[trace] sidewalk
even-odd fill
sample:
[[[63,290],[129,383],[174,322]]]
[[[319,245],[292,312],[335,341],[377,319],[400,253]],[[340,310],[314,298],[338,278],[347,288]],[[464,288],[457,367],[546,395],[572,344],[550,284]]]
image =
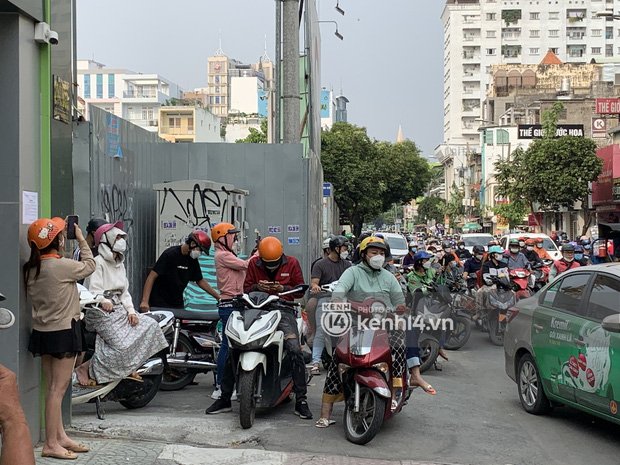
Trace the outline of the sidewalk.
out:
[[[274,452],[256,449],[214,448],[204,448],[186,445],[180,445],[120,439],[85,438],[73,435],[75,439],[89,446],[91,451],[85,454],[80,454],[78,459],[65,462],[74,464],[103,465],[138,464],[143,465],[295,465],[433,465],[442,465],[437,463],[406,461],[389,461],[330,455],[320,455]],[[57,464],[64,462],[56,459],[41,457],[41,445],[35,451],[36,463],[40,465]]]

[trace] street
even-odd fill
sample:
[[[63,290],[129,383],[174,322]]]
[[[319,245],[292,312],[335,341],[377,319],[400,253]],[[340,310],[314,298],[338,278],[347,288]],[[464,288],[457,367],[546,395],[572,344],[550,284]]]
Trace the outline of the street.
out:
[[[314,378],[309,387],[309,403],[315,419],[306,422],[294,416],[292,403],[270,411],[258,413],[253,429],[242,430],[238,423],[238,404],[233,402],[233,413],[206,417],[203,410],[211,403],[212,375],[197,376],[198,383],[176,392],[160,392],[146,408],[130,411],[115,403],[105,403],[106,420],[97,420],[93,404],[78,405],[73,410],[73,429],[112,438],[124,437],[178,444],[217,447],[254,448],[277,452],[338,455],[373,459],[468,464],[560,464],[564,465],[588,463],[618,464],[617,451],[620,444],[620,427],[568,408],[557,408],[549,417],[537,417],[525,413],[520,406],[515,385],[504,373],[503,348],[491,345],[487,335],[475,330],[464,349],[447,353],[451,360],[442,364],[443,371],[430,370],[424,376],[437,390],[437,396],[431,396],[419,390],[415,391],[405,411],[385,424],[376,438],[366,446],[357,446],[346,441],[342,425],[342,404],[336,406],[333,418],[338,422],[327,429],[314,428],[314,423],[319,416],[321,392],[324,375]]]

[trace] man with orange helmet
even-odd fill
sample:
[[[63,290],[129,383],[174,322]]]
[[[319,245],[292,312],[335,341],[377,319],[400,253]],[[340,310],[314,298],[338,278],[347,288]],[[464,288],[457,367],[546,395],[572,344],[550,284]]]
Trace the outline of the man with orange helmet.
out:
[[[544,247],[544,240],[542,237],[538,237],[534,239],[535,245],[535,251],[538,255],[541,260],[544,259],[552,260],[552,258]]]
[[[534,269],[542,266],[543,264],[542,260],[539,256],[535,249],[535,239],[528,238],[525,242],[525,247],[522,252],[530,263]]]
[[[173,308],[184,308],[183,292],[190,281],[195,282],[198,286],[217,300],[221,297],[203,277],[198,260],[202,253],[208,255],[211,244],[209,236],[203,230],[195,230],[189,234],[183,245],[170,247],[163,252],[145,281],[141,303],[139,308],[141,312],[148,312],[151,306]]]

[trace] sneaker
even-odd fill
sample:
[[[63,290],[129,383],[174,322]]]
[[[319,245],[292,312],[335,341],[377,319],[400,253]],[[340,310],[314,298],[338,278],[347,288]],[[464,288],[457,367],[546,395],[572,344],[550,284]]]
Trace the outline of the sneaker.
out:
[[[0,329],[7,329],[11,327],[14,323],[15,322],[15,318],[12,312],[4,308],[0,308]]]
[[[220,399],[218,399],[209,407],[205,411],[206,414],[216,414],[228,412],[232,412],[232,406],[231,401],[226,402]]]
[[[212,399],[216,400],[220,399],[221,395],[221,390],[219,385],[217,385],[211,396]]]
[[[231,401],[237,401],[238,399],[236,389],[235,389],[232,394],[231,397]]]
[[[297,415],[302,419],[311,419],[313,418],[312,414],[309,409],[307,401],[303,401],[297,402],[295,406],[295,415]]]

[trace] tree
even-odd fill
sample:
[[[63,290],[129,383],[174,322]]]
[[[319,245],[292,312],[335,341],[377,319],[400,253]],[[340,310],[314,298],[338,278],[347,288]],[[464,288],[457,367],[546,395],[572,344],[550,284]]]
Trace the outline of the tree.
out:
[[[428,193],[429,192],[438,187],[445,182],[445,175],[443,166],[438,163],[436,164],[429,164],[430,170],[430,179],[426,189]]]
[[[426,197],[418,203],[418,218],[421,223],[429,223],[432,219],[437,223],[443,223],[446,204],[445,200],[438,197],[432,196],[430,197]]]
[[[246,138],[242,139],[237,139],[235,143],[267,143],[268,139],[268,123],[266,118],[261,120],[260,127],[260,131],[254,128],[249,128],[250,134]]]
[[[533,213],[535,203],[543,210],[556,210],[560,207],[571,207],[576,201],[580,201],[587,220],[584,229],[584,234],[589,226],[591,216],[587,206],[587,198],[590,192],[589,182],[596,181],[602,170],[602,160],[596,156],[596,145],[593,140],[572,136],[557,137],[557,121],[564,108],[563,102],[555,102],[552,109],[543,113],[543,138],[533,142],[527,150],[516,149],[509,160],[501,160],[495,164],[496,172],[495,177],[498,183],[498,194],[508,197],[513,201],[518,200],[526,204]]]
[[[462,219],[465,214],[465,208],[463,204],[463,200],[465,196],[463,189],[459,189],[455,182],[453,183],[451,196],[450,200],[446,202],[445,209],[444,208],[445,215],[449,216],[450,222],[449,226],[452,228],[456,228],[456,225],[459,219]]]
[[[522,224],[525,217],[530,211],[528,204],[521,200],[516,199],[508,203],[501,203],[491,209],[495,214],[500,216],[509,223],[509,229],[513,229],[517,226]]]

